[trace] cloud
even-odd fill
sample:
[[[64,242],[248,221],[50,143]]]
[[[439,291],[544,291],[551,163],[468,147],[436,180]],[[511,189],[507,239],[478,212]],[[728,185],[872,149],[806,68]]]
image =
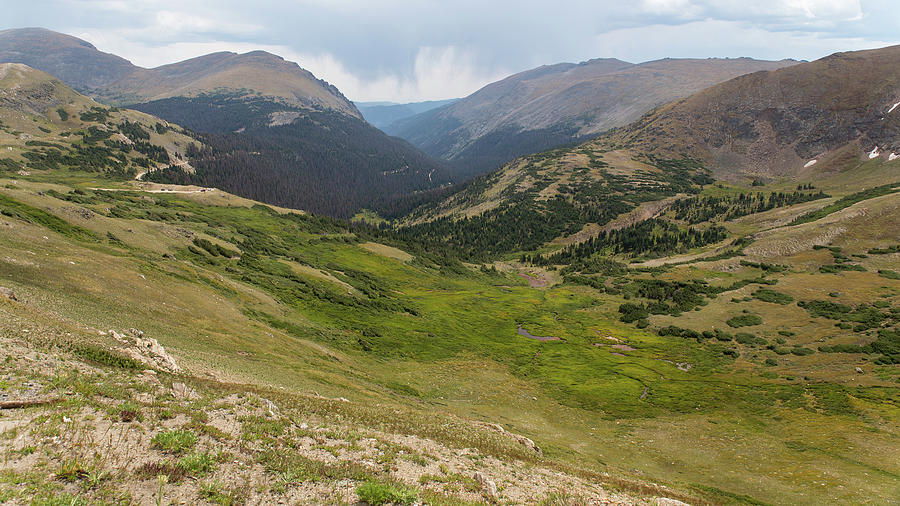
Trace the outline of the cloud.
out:
[[[213,51],[263,49],[296,61],[319,77],[333,83],[352,99],[410,100],[445,98],[467,95],[490,80],[543,64],[611,56],[635,62],[667,57],[748,56],[752,57],[814,59],[833,52],[898,43],[900,24],[895,0],[639,0],[632,2],[593,0],[361,0],[255,0],[252,5],[242,0],[49,0],[41,2],[15,2],[4,8],[5,27],[42,26],[85,38],[102,50],[119,54],[142,66],[156,66]]]

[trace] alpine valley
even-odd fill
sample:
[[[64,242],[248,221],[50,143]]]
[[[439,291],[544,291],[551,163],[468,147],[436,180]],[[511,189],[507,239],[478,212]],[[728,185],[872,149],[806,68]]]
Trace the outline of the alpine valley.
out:
[[[29,27],[0,31],[0,443],[0,501],[10,504],[809,504],[895,504],[900,494],[900,63],[900,46],[836,54],[811,62],[738,59],[665,60],[636,64],[610,59],[547,66],[517,74],[449,104],[365,105],[366,116],[409,142],[376,129],[337,88],[269,52],[216,53],[148,70],[65,34]]]

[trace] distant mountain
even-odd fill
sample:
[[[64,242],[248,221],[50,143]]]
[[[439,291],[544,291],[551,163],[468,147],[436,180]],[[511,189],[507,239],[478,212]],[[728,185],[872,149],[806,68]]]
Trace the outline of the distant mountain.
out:
[[[873,50],[838,53],[821,59],[770,72],[760,72],[736,78],[665,106],[609,137],[605,145],[670,156],[685,153],[702,160],[721,178],[797,176],[805,171],[819,170],[831,163],[840,165],[848,160],[880,156],[891,158],[900,153],[900,45]]]
[[[21,63],[51,74],[77,90],[89,94],[94,90],[102,88],[128,75],[139,68],[124,58],[100,51],[88,42],[71,36],[41,28],[4,29],[0,33],[0,62]]]
[[[895,168],[900,161],[900,45],[876,50],[839,53],[812,62],[741,76],[665,105],[629,125],[581,144],[520,157],[491,173],[477,178],[446,199],[423,206],[405,218],[410,236],[431,239],[478,261],[485,253],[504,254],[583,243],[622,227],[628,229],[636,243],[658,241],[660,227],[684,226],[681,215],[669,213],[666,224],[657,220],[677,199],[700,192],[707,184],[732,182],[747,189],[743,204],[719,202],[726,211],[707,208],[691,225],[729,213],[733,216],[825,198],[811,189],[822,184],[842,195],[900,181]],[[763,198],[748,208],[754,188],[771,183],[782,194]],[[713,243],[722,239],[713,228],[703,231]],[[581,253],[588,254],[595,250],[585,247]],[[857,176],[842,177],[848,170]]]
[[[466,176],[487,171],[514,157],[585,139],[635,120],[652,108],[737,76],[762,70],[770,70],[796,64],[792,61],[773,62],[740,58],[736,59],[665,59],[636,65],[615,59],[597,59],[578,64],[564,63],[540,67],[514,75],[492,84],[453,104],[399,121],[385,130],[389,133],[404,138],[433,156],[450,161],[461,175]]]
[[[114,105],[128,105],[178,96],[194,96],[212,92],[254,97],[264,96],[286,104],[329,109],[360,118],[359,110],[335,88],[294,63],[263,51],[255,51],[244,54],[219,52],[152,69],[141,68],[120,57],[101,52],[88,42],[71,36],[40,28],[0,30],[0,62],[23,63],[56,76],[77,90]]]
[[[138,68],[122,58],[101,52],[85,41],[43,29],[30,28],[0,31],[0,61],[21,62],[60,76],[75,88],[105,103],[124,105],[191,128],[208,148],[189,151],[196,172],[177,166],[147,174],[157,181],[189,182],[209,186],[218,186],[231,192],[271,203],[347,218],[362,208],[370,208],[387,215],[404,212],[430,192],[451,183],[444,167],[403,140],[391,137],[365,122],[354,104],[345,98],[338,89],[291,62],[260,50],[240,55],[223,51],[152,69]]]
[[[395,122],[415,115],[453,103],[460,99],[447,99],[449,100],[427,101],[401,104],[386,102],[356,102],[355,104],[367,121],[373,125],[381,129],[388,127]]]
[[[303,69],[295,63],[287,61],[280,57],[263,51],[255,51],[243,54],[224,52],[215,53],[152,69],[140,69],[105,87],[100,96],[119,103],[136,103],[175,97],[191,97],[214,92],[219,93],[226,92],[240,96],[265,97],[290,105],[332,110],[358,118],[362,117],[354,105],[342,95],[338,89]]]

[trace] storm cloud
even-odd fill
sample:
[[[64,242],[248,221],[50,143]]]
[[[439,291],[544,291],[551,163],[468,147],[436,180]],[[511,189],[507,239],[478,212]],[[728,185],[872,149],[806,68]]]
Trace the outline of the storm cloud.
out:
[[[118,54],[141,66],[152,67],[216,51],[267,50],[294,61],[338,87],[352,100],[410,101],[464,96],[488,83],[515,72],[543,64],[610,57],[636,62],[668,57],[734,57],[816,59],[832,52],[879,47],[898,43],[900,8],[891,0],[833,0],[638,0],[631,2],[560,0],[554,2],[526,0],[297,0],[290,1],[180,0],[50,0],[6,5],[1,27],[41,26],[87,39],[101,50]]]

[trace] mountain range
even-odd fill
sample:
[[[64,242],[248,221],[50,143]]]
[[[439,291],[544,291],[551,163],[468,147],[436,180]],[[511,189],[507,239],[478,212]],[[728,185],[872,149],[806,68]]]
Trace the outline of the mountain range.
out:
[[[356,102],[355,104],[365,119],[374,126],[383,130],[396,122],[415,115],[440,107],[453,103],[459,99],[448,99],[446,100],[440,100],[406,103],[402,104],[387,102]]]
[[[896,163],[900,147],[900,45],[879,49],[835,54],[818,60],[740,76],[664,105],[628,125],[581,144],[517,158],[499,170],[477,178],[447,198],[427,204],[406,217],[410,233],[459,248],[462,255],[527,251],[591,240],[603,230],[651,218],[663,212],[677,196],[694,193],[713,180],[745,185],[784,181],[812,184],[871,162]],[[490,233],[513,225],[520,232],[512,236]],[[652,199],[645,187],[653,187]]]
[[[624,146],[642,151],[672,156],[684,153],[706,161],[717,177],[796,177],[809,169],[819,170],[832,164],[836,166],[858,158],[861,151],[873,158],[881,156],[891,158],[894,152],[900,153],[900,82],[900,45],[873,50],[837,53],[815,61],[773,71],[750,74],[711,87],[684,99],[672,102],[609,136],[602,144],[610,146]]]
[[[578,64],[564,63],[543,66],[516,74],[487,86],[456,102],[394,123],[385,129],[389,133],[406,139],[430,155],[447,161],[464,174],[473,175],[490,170],[515,157],[594,137],[607,130],[628,124],[655,107],[740,75],[794,65],[796,60],[762,61],[745,58],[731,59],[667,59],[634,64],[615,59],[597,59]]]
[[[365,207],[390,215],[409,209],[431,191],[448,185],[451,179],[442,165],[400,139],[389,137],[363,120],[359,110],[334,87],[293,63],[260,50],[244,54],[216,53],[152,69],[139,68],[117,56],[102,52],[81,39],[39,28],[25,28],[0,31],[0,61],[22,63],[60,77],[66,84],[102,102],[140,110],[191,129],[209,149],[191,153],[202,157],[191,172],[178,165],[148,174],[149,178],[221,187],[239,194],[276,204],[347,218]]]
[[[101,99],[111,105],[129,105],[178,96],[192,97],[217,91],[227,91],[244,96],[264,96],[289,105],[333,110],[360,118],[357,108],[335,88],[292,62],[263,51],[255,51],[243,54],[219,52],[151,69],[141,68],[118,56],[102,52],[86,41],[64,34],[41,28],[0,30],[0,61],[22,63],[54,75],[82,93]]]
[[[900,478],[900,212],[898,47],[845,53],[736,77],[644,112],[637,120],[587,140],[521,156],[463,184],[449,185],[458,175],[402,140],[389,137],[347,109],[288,95],[301,71],[269,54],[211,55],[185,63],[186,75],[147,81],[135,109],[103,102],[129,96],[111,88],[121,61],[72,38],[27,29],[35,48],[8,40],[0,48],[68,76],[64,79],[22,63],[0,63],[0,449],[4,455],[0,500],[18,504],[275,504],[279,503],[416,504],[895,504]],[[270,81],[245,89],[232,68],[259,69],[271,69]],[[628,71],[630,64],[606,59],[609,73]]]

